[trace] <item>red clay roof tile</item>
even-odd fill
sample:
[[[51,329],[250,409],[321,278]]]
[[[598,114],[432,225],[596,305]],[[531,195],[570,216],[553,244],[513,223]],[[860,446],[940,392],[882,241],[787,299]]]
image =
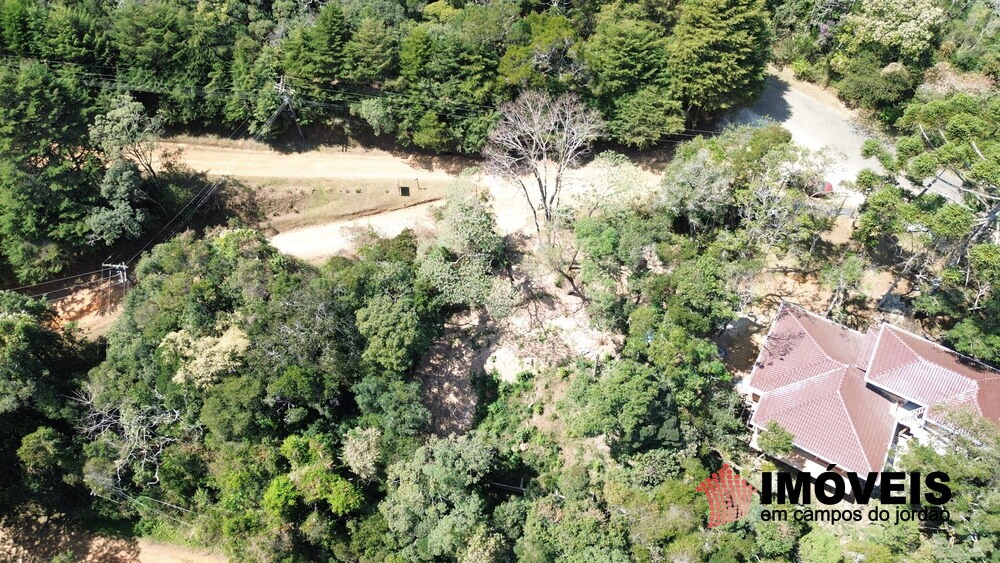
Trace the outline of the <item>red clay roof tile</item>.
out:
[[[763,427],[773,420],[793,434],[796,446],[846,471],[869,472],[882,470],[896,425],[889,409],[891,403],[865,384],[863,372],[856,367],[863,350],[873,345],[865,335],[791,305],[783,304],[774,322],[748,381],[748,386],[761,392],[762,396],[751,421],[754,426]]]
[[[866,377],[869,382],[909,401],[928,408],[928,418],[939,422],[941,410],[934,407],[968,405],[974,407],[978,413],[996,423],[1000,423],[1000,372],[938,344],[894,326],[883,324],[879,336]]]

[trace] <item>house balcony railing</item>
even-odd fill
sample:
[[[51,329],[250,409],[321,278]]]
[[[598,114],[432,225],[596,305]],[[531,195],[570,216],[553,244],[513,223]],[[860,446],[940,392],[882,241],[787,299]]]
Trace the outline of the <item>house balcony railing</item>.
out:
[[[924,425],[924,416],[926,411],[926,407],[917,407],[919,408],[908,410],[897,407],[895,415],[899,424],[913,428],[922,428]]]

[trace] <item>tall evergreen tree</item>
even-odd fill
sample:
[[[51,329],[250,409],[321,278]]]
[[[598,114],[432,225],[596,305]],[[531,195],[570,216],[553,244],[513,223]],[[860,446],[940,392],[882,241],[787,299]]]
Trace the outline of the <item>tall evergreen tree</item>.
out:
[[[42,63],[24,62],[17,68],[0,67],[0,83],[5,84],[5,93],[0,98],[0,253],[19,279],[27,281],[39,280],[59,270],[86,239],[86,217],[88,209],[96,200],[100,166],[92,151],[87,150],[87,125],[92,106],[84,89],[74,77],[55,73]]]
[[[689,112],[697,115],[727,109],[752,98],[763,88],[765,67],[769,57],[770,34],[768,19],[762,0],[684,0],[680,6],[680,17],[668,41],[667,48],[671,82],[675,97],[682,100]]]

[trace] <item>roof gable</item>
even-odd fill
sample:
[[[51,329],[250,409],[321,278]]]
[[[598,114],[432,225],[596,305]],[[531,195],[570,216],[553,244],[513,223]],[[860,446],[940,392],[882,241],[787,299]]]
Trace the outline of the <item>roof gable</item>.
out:
[[[809,380],[786,386],[763,396],[751,421],[754,426],[762,427],[773,421],[792,434],[796,446],[846,471],[869,472],[882,470],[895,426],[886,401],[864,384],[862,372],[853,367],[845,367],[816,376]]]
[[[912,402],[929,408],[929,416],[934,420],[935,407],[952,406],[971,406],[980,414],[996,423],[1000,422],[1000,372],[938,344],[894,326],[883,323],[865,379],[878,387]]]
[[[766,392],[834,370],[854,364],[863,342],[863,334],[796,307],[783,303],[774,321],[749,378],[748,385],[755,389]]]

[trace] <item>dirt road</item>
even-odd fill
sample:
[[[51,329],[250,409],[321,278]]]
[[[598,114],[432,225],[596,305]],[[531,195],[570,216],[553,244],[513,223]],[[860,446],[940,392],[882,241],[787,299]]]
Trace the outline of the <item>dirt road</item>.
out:
[[[225,563],[228,559],[221,553],[214,550],[153,542],[143,538],[104,536],[87,531],[63,514],[49,512],[36,505],[21,505],[0,514],[0,560],[23,563],[44,563],[73,552],[73,561],[84,563]]]
[[[140,538],[137,543],[139,548],[138,563],[225,563],[229,560],[222,554],[183,546],[155,543]]]
[[[345,151],[327,148],[298,153],[281,153],[262,144],[201,138],[175,138],[161,144],[164,149],[182,149],[181,161],[194,170],[246,179],[260,178],[313,180],[382,178],[386,182],[424,182],[445,185],[464,169],[477,164],[475,159],[396,154],[380,150],[352,149]],[[815,150],[826,148],[835,153],[835,164],[828,179],[838,187],[864,167],[881,168],[877,161],[860,157],[861,146],[870,136],[855,124],[856,115],[828,91],[814,85],[794,80],[787,71],[774,71],[760,100],[732,117],[736,122],[750,122],[761,117],[770,117],[790,130],[795,141]],[[282,252],[313,262],[319,262],[331,256],[351,252],[359,233],[371,229],[384,236],[393,236],[407,228],[424,230],[433,228],[432,210],[441,202],[424,203],[401,209],[405,202],[389,199],[383,194],[351,190],[353,201],[350,209],[340,200],[326,205],[352,218],[331,220],[321,219],[330,215],[328,208],[318,208],[316,214],[301,221],[284,222],[287,231],[275,221],[279,233],[271,241]],[[480,182],[490,190],[500,229],[506,233],[533,230],[532,215],[520,192],[490,177],[480,177]],[[567,192],[568,196],[595,176],[587,168],[572,172]],[[844,214],[850,214],[863,200],[857,192],[847,192]],[[439,197],[438,192],[426,192],[416,201],[426,201]],[[654,184],[658,179],[654,174],[646,174],[648,183]],[[109,319],[95,319],[94,323],[108,325]],[[82,318],[80,323],[87,326],[90,318]],[[372,213],[360,218],[355,217],[359,213]]]
[[[731,120],[741,123],[750,123],[762,117],[771,118],[790,131],[794,141],[812,150],[822,150],[832,153],[834,163],[827,178],[836,188],[843,188],[843,181],[854,181],[860,169],[869,168],[883,172],[881,165],[874,158],[862,158],[861,153],[862,144],[873,136],[859,126],[857,113],[847,107],[831,92],[816,85],[794,79],[787,68],[780,71],[772,69],[772,73],[768,76],[765,89],[758,100],[748,108],[739,111]],[[852,210],[864,200],[862,194],[847,192],[848,199],[844,208]]]
[[[304,260],[315,262],[334,255],[348,253],[354,248],[356,240],[370,229],[383,237],[392,237],[409,228],[417,231],[433,229],[432,211],[441,202],[431,202],[410,207],[354,219],[339,221],[290,231],[278,234],[271,239],[271,243],[280,251]]]
[[[264,147],[208,146],[196,143],[172,143],[175,147],[184,149],[182,160],[193,169],[240,177],[336,178],[408,178],[447,179],[462,169],[464,163],[455,161],[429,162],[410,157],[404,158],[382,151],[340,151],[326,150],[292,154],[282,154]],[[760,100],[732,118],[738,122],[751,122],[762,117],[775,119],[790,131],[795,141],[811,149],[831,151],[834,163],[827,179],[839,189],[865,167],[881,170],[877,161],[860,157],[861,146],[871,136],[856,124],[857,116],[828,91],[811,84],[795,80],[787,70],[772,72]],[[313,262],[350,250],[358,233],[369,228],[384,236],[394,236],[406,228],[429,229],[433,226],[431,211],[437,204],[424,204],[355,219],[339,220],[280,233],[271,240],[281,251]],[[479,177],[480,182],[490,189],[501,230],[508,233],[532,229],[533,223],[530,211],[519,192],[490,177]],[[864,200],[858,192],[842,191],[846,197],[844,212],[851,213]],[[578,185],[585,184],[588,170],[574,171]],[[476,164],[470,158],[464,165]],[[572,184],[567,190],[572,197]]]
[[[217,176],[231,176],[241,178],[300,178],[389,179],[404,182],[423,179],[447,179],[451,177],[449,170],[457,172],[464,166],[473,166],[477,163],[471,159],[464,159],[413,156],[402,158],[381,150],[352,149],[345,151],[330,149],[320,149],[298,153],[282,153],[261,145],[246,145],[236,142],[223,146],[218,145],[175,141],[158,143],[161,149],[182,149],[181,161],[194,170]],[[160,164],[157,158],[153,165]]]

